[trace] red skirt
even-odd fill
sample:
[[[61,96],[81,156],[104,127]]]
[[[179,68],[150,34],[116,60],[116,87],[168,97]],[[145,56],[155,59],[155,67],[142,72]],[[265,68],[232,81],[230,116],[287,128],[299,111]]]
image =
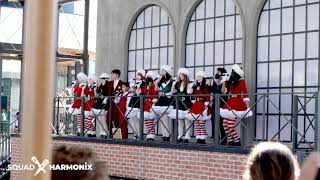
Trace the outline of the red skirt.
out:
[[[90,100],[86,102],[85,107],[85,109],[83,110],[87,111],[91,111],[91,110],[95,104],[96,102],[96,100],[94,99],[90,99]]]
[[[75,100],[72,105],[72,108],[77,109],[81,108],[81,99],[75,99]]]
[[[196,101],[192,106],[190,110],[191,113],[196,114],[202,114],[204,111],[206,107],[205,105],[205,102],[203,101]],[[207,112],[207,116],[211,115],[212,111],[213,110],[209,107],[207,107],[208,108]]]
[[[238,97],[231,97],[223,107],[223,109],[234,110],[239,111],[243,111],[247,110],[247,106],[243,100],[242,98]]]
[[[146,112],[150,112],[153,105],[153,102],[148,100],[144,102],[144,111]]]

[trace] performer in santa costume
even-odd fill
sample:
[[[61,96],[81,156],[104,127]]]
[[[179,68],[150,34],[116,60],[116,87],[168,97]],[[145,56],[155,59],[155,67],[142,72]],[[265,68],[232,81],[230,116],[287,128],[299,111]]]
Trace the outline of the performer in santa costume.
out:
[[[176,112],[178,109],[178,142],[183,142],[188,143],[190,140],[192,128],[191,125],[192,124],[190,120],[186,119],[186,115],[188,114],[189,110],[192,105],[191,98],[191,96],[188,96],[187,89],[188,91],[188,86],[190,82],[189,77],[189,71],[185,68],[180,68],[178,71],[178,77],[179,75],[178,81],[175,82],[172,89],[172,94],[173,94],[177,95],[178,107],[176,107],[176,102],[173,103],[173,109],[170,111],[169,116],[172,119],[176,119]]]
[[[159,95],[160,95],[158,100],[153,108],[156,113],[158,117],[161,117],[161,121],[160,123],[163,137],[163,141],[170,141],[170,120],[168,116],[168,114],[171,110],[173,107],[173,98],[171,95],[171,91],[173,84],[174,80],[173,75],[173,70],[171,66],[166,65],[162,65],[161,68],[161,76],[160,80],[157,84],[157,90],[159,91]]]
[[[94,115],[92,113],[92,109],[96,102],[97,92],[97,88],[98,78],[94,75],[89,75],[88,80],[88,90],[86,94],[87,97],[85,105],[85,115],[84,128],[86,133],[88,137],[94,137],[96,136],[95,125],[93,119],[94,119]]]
[[[100,76],[100,84],[97,89],[97,95],[96,102],[91,112],[92,112],[92,115],[96,117],[96,129],[102,139],[107,137],[108,128],[107,130],[106,119],[106,112],[108,111],[107,102],[107,97],[106,97],[108,94],[107,89],[108,91],[108,81],[110,80],[110,76],[108,74],[104,73],[103,72]]]
[[[146,121],[144,121],[147,128],[147,140],[154,140],[155,138],[155,130],[154,123],[155,115],[152,111],[151,109],[153,105],[157,100],[158,91],[157,91],[155,82],[154,81],[156,80],[157,76],[154,72],[150,71],[146,74],[146,82],[141,88],[137,88],[137,94],[140,95],[144,95],[144,120]],[[140,118],[140,113],[137,114],[138,118]]]
[[[197,143],[202,144],[206,144],[205,140],[207,136],[206,129],[205,130],[206,121],[211,119],[211,108],[208,106],[210,102],[210,98],[208,86],[206,84],[205,76],[206,76],[204,71],[200,71],[196,73],[196,80],[195,84],[191,87],[192,86],[189,86],[188,91],[188,93],[195,95],[195,101],[192,106],[190,110],[190,112],[187,116],[187,120],[188,119],[196,122],[194,124],[195,126]]]
[[[129,105],[130,99],[128,99],[129,91],[129,89],[130,87],[128,82],[126,82],[122,84],[122,91],[115,100],[119,105],[119,107],[120,111],[118,111],[119,123],[119,128],[121,129],[122,139],[128,139],[128,127],[127,118],[125,114],[126,114],[127,108],[128,103]]]
[[[137,88],[141,88],[145,83],[145,79],[146,71],[144,70],[138,70],[136,74],[136,78],[132,79],[130,82],[130,91],[128,96],[129,102],[126,113],[126,116],[129,120],[129,122],[133,131],[135,137],[138,138],[139,136],[139,119],[136,115],[140,113],[140,98],[137,94]]]
[[[69,108],[69,113],[73,115],[76,115],[77,125],[77,135],[80,135],[81,130],[82,126],[82,122],[81,107],[81,97],[86,97],[88,90],[87,82],[88,78],[84,73],[80,73],[78,74],[77,75],[77,80],[78,80],[77,84],[74,89],[75,99],[70,109]]]
[[[121,74],[121,72],[119,69],[116,69],[112,70],[111,76],[112,82],[111,80],[108,84],[108,96],[112,96],[112,99],[113,99],[120,94],[122,90],[122,86],[124,82],[119,79]],[[114,102],[114,100],[109,100],[108,104],[107,102],[108,107],[111,106],[111,112],[108,109],[107,118],[106,116],[107,122],[107,126],[109,126],[110,122],[110,117],[109,113],[111,113],[111,122],[111,126],[113,126],[113,123],[117,128],[119,124],[119,119],[118,115],[119,113],[119,109],[118,104]],[[111,127],[108,128],[112,129],[112,127]]]
[[[252,112],[249,105],[250,100],[247,94],[247,88],[245,80],[243,79],[244,73],[242,69],[239,65],[236,64],[232,66],[232,71],[229,80],[224,84],[227,90],[231,96],[229,98],[227,102],[220,110],[220,114],[223,119],[223,124],[227,137],[228,145],[240,146],[241,145],[239,136],[235,126],[236,124],[236,120],[251,116],[252,116]]]

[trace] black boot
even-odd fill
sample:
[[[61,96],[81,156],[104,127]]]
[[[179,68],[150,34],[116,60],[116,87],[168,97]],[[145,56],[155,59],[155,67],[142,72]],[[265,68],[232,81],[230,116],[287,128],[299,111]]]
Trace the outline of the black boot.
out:
[[[162,137],[163,141],[168,142],[170,141],[170,137],[163,137],[163,139]]]
[[[241,142],[239,140],[238,142],[234,142],[233,146],[241,146]]]
[[[181,137],[180,140],[179,138],[177,142],[182,143],[183,141],[183,139]]]
[[[154,139],[152,138],[147,138],[147,141],[154,141]]]
[[[226,145],[230,146],[234,146],[234,142],[232,141],[230,141],[226,143],[228,144]]]
[[[189,140],[188,139],[184,139],[184,143],[189,143]]]

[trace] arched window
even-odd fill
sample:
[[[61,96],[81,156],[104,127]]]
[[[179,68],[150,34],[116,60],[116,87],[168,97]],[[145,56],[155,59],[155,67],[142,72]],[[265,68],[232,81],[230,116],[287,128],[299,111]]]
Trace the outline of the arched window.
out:
[[[208,75],[212,75],[216,67],[224,67],[228,69],[231,66],[236,63],[242,64],[242,25],[240,16],[232,0],[203,0],[198,6],[193,14],[189,23],[186,41],[186,67],[191,71],[192,77],[198,70],[205,70]]]
[[[258,31],[257,66],[257,93],[280,93],[303,92],[313,92],[318,90],[319,86],[319,29],[319,0],[268,0],[265,5],[261,14]],[[277,131],[282,131],[276,136],[275,140],[280,140],[291,141],[291,125],[285,125],[287,121],[274,106],[268,103],[266,107],[266,124],[267,130],[264,136],[269,139],[276,135]],[[293,100],[291,95],[271,95],[270,100],[279,107],[282,112],[290,118],[292,115],[292,105]],[[313,137],[312,128],[308,127],[310,123],[306,116],[302,115],[298,117],[299,125],[299,131],[303,134],[307,133],[307,139],[312,140]],[[262,108],[257,108],[257,138],[262,137]],[[314,113],[314,108],[309,108],[310,119]],[[314,103],[308,103],[307,110],[309,105],[313,107]],[[307,98],[302,101],[307,101]]]
[[[159,69],[162,64],[166,64],[173,65],[173,49],[174,39],[173,26],[170,18],[165,10],[158,6],[154,5],[147,8],[139,14],[132,28],[130,36],[129,45],[128,73],[128,80],[134,77],[137,70],[141,69],[150,70],[156,71],[158,73]]]

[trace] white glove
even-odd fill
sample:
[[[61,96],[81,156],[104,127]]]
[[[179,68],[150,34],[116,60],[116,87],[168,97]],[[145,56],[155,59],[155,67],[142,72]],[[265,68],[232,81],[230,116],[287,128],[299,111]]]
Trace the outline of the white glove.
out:
[[[222,75],[221,83],[228,81],[230,78],[231,77],[227,74],[226,73],[223,77]]]
[[[207,106],[209,105],[209,102],[206,102],[204,103],[206,107]]]
[[[171,98],[172,93],[170,92],[166,94],[167,96],[167,98]]]
[[[155,103],[159,100],[157,99],[153,99],[152,102]]]
[[[101,103],[105,105],[106,103],[107,105],[107,99],[109,98],[104,98],[103,102]]]
[[[197,100],[195,100],[190,101],[192,102],[193,105],[196,101]]]

